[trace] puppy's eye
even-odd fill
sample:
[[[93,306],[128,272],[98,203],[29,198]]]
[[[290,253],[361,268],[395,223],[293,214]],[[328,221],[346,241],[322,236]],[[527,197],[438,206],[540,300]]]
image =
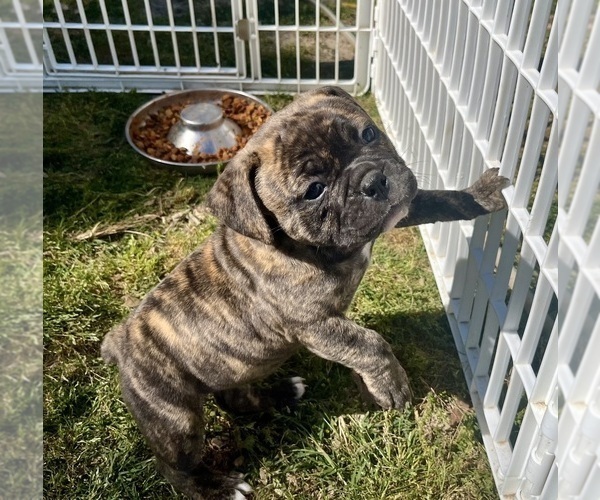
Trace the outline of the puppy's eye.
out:
[[[326,186],[322,183],[318,182],[313,182],[315,183],[310,184],[307,190],[304,195],[304,199],[311,200],[316,200],[322,195],[325,190]]]
[[[362,132],[361,136],[365,143],[369,143],[374,141],[377,138],[378,134],[376,129],[372,126],[367,126]]]

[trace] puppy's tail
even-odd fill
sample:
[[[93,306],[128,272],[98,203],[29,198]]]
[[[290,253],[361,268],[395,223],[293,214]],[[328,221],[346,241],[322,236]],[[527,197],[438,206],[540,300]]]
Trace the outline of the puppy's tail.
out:
[[[107,333],[101,345],[101,355],[104,361],[108,364],[117,364],[119,360],[119,356],[121,344],[121,340],[125,329],[123,324],[119,324]]]

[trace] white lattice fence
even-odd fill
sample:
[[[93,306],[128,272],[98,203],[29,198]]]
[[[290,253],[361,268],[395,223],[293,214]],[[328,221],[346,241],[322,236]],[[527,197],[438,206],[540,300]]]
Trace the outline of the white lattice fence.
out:
[[[600,350],[600,225],[597,220],[600,213],[600,169],[598,162],[600,151],[600,13],[597,1],[562,1],[559,6],[562,39],[560,45],[558,74],[560,95],[559,107],[561,146],[558,156],[560,190],[558,220],[560,239],[558,243],[559,287],[560,306],[559,311],[560,332],[558,343],[558,376],[561,413],[559,428],[560,439],[557,456],[559,475],[559,498],[597,499],[600,494],[600,467],[599,452],[600,430],[600,373],[598,357]]]
[[[463,188],[475,180],[485,168],[497,167],[514,182],[505,192],[510,211],[482,220],[422,227],[424,236],[463,365],[500,495],[507,498],[558,498],[560,477],[560,498],[598,498],[600,487],[598,448],[600,441],[600,371],[596,357],[600,347],[599,296],[600,291],[598,215],[600,211],[598,153],[599,142],[600,18],[597,1],[563,1],[556,12],[556,2],[523,0],[450,0],[446,2],[394,0],[380,2],[376,19],[378,34],[373,85],[388,130],[409,162],[417,162],[431,188]],[[557,449],[560,413],[561,446]],[[559,200],[557,192],[558,178],[562,189]],[[557,69],[559,46],[561,67]]]
[[[39,0],[13,0],[0,3],[0,91],[6,91],[10,92],[28,90],[41,90],[42,58],[42,35],[43,25],[42,21],[41,4]]]
[[[44,62],[46,90],[77,89],[123,90],[132,88],[147,92],[217,86],[260,92],[296,92],[327,84],[338,85],[355,94],[368,90],[373,17],[373,0],[360,0],[350,3],[339,0],[296,0],[292,2],[260,0],[102,0],[91,2],[80,0],[44,0]]]

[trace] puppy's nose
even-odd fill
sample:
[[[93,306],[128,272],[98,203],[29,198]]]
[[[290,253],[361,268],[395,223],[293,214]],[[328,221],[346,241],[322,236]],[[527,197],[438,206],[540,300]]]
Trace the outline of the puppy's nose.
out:
[[[361,192],[366,196],[378,200],[386,200],[389,193],[389,183],[387,177],[380,171],[374,170],[367,173],[364,177],[361,184]]]

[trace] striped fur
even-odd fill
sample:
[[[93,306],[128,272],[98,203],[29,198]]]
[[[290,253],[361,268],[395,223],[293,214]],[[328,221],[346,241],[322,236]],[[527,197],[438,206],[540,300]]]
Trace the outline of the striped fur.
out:
[[[382,408],[401,408],[411,399],[407,376],[381,336],[348,320],[344,315],[369,263],[373,240],[383,231],[406,220],[429,222],[444,218],[446,207],[454,218],[470,218],[502,207],[495,202],[482,207],[478,200],[497,199],[504,180],[494,174],[472,190],[461,192],[417,191],[415,179],[384,134],[377,130],[367,114],[346,93],[332,87],[306,94],[269,120],[227,167],[209,194],[208,203],[222,223],[215,233],[150,292],[125,322],[112,330],[101,345],[105,361],[118,364],[123,397],[157,459],[159,469],[178,490],[192,498],[243,498],[250,489],[237,475],[215,474],[201,466],[204,430],[202,406],[207,395],[213,393],[220,404],[231,411],[244,412],[294,402],[305,391],[301,379],[295,378],[263,390],[250,385],[270,374],[301,347],[353,369],[363,392]],[[326,186],[323,195],[314,200],[306,196],[307,188],[316,180]],[[369,183],[372,177],[380,182],[374,194]]]

